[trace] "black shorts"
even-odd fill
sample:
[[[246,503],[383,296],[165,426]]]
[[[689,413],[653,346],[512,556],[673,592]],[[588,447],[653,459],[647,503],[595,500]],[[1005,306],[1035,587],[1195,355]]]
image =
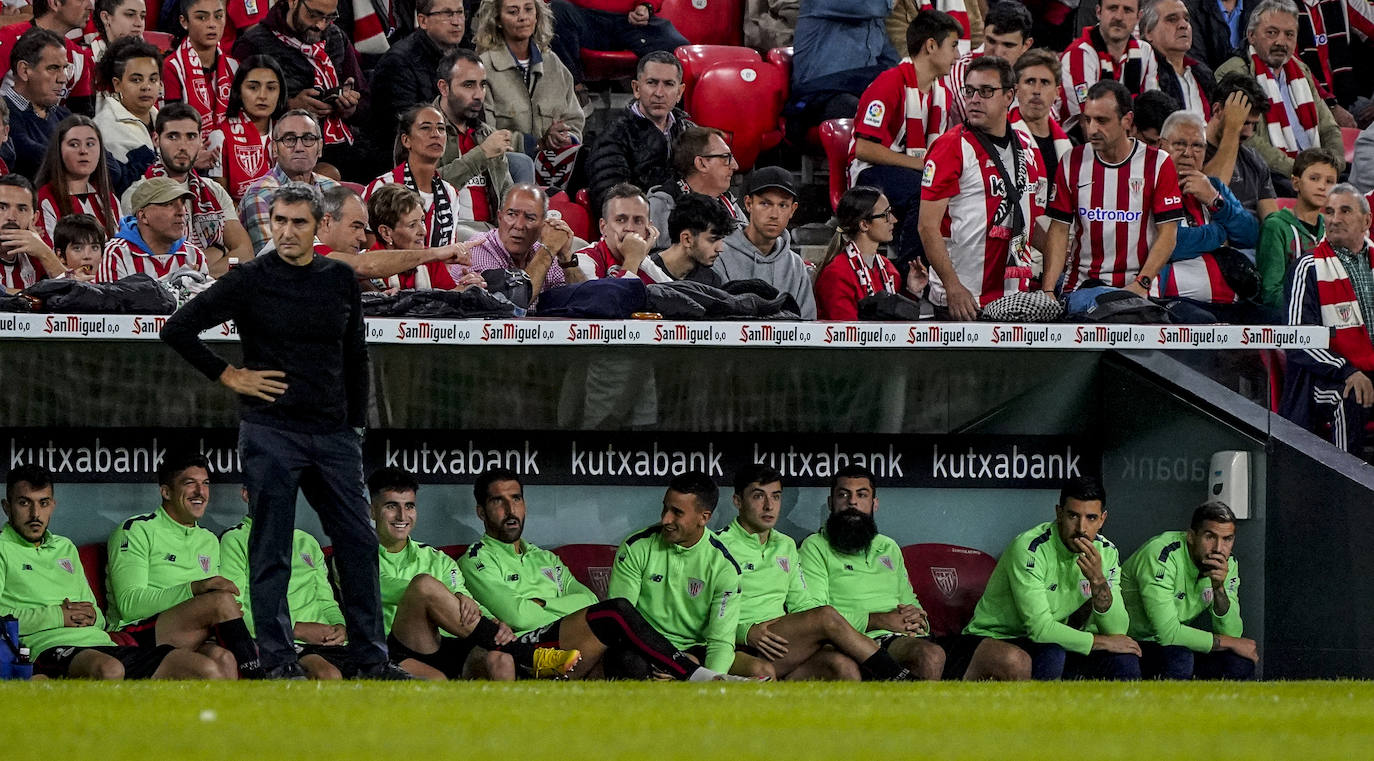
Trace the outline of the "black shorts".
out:
[[[294,648],[299,659],[311,655],[319,656],[332,665],[343,670],[352,667],[354,663],[351,647],[344,645],[338,645],[332,646],[295,643]]]
[[[34,663],[34,674],[41,674],[50,678],[66,678],[73,660],[81,652],[87,650],[95,650],[119,660],[124,667],[125,679],[136,680],[151,678],[168,654],[176,648],[170,645],[148,647],[126,646],[107,646],[81,647],[61,646],[50,648],[40,654]]]
[[[149,648],[156,646],[156,630],[158,615],[156,615],[128,625],[110,633],[112,639],[120,646],[127,646]]]
[[[433,653],[427,654],[417,653],[404,645],[392,634],[388,634],[387,642],[391,662],[398,664],[407,659],[413,659],[438,670],[451,680],[461,679],[464,665],[471,651],[478,646],[470,640],[444,636],[440,636],[440,648]]]
[[[537,629],[532,630],[518,637],[516,641],[522,644],[538,647],[559,648],[562,618]]]

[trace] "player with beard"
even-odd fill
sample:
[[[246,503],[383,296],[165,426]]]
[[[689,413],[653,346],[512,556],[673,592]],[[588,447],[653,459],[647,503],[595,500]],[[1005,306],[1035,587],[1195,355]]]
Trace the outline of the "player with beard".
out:
[[[519,641],[543,647],[580,651],[582,658],[572,678],[586,678],[610,651],[641,658],[651,669],[672,678],[689,681],[738,680],[700,666],[653,628],[626,598],[616,597],[599,602],[593,592],[576,580],[558,556],[522,538],[526,515],[525,497],[519,475],[502,467],[490,469],[478,477],[473,487],[477,513],[487,532],[458,562],[472,597],[516,631]]]
[[[1092,477],[1076,477],[1064,482],[1053,521],[1042,523],[1017,536],[1003,553],[964,633],[980,639],[965,638],[962,644],[973,653],[964,676],[965,680],[1055,680],[1068,673],[1090,678],[1140,679],[1139,645],[1127,635],[1128,617],[1119,587],[1120,567],[1117,547],[1098,532],[1106,519],[1106,493],[1100,481]]]
[[[479,57],[469,49],[459,47],[449,52],[441,61],[438,70],[438,96],[436,103],[443,112],[448,138],[439,166],[440,178],[459,189],[458,219],[494,223],[497,215],[497,206],[513,183],[507,157],[512,150],[510,130],[495,130],[483,121],[487,76]]]
[[[821,531],[806,538],[798,552],[813,599],[837,609],[853,628],[870,636],[917,679],[939,680],[946,656],[941,647],[929,639],[929,619],[917,600],[907,574],[899,544],[878,532],[874,516],[879,506],[875,476],[868,468],[853,464],[837,471],[831,481],[829,504],[830,515]]]

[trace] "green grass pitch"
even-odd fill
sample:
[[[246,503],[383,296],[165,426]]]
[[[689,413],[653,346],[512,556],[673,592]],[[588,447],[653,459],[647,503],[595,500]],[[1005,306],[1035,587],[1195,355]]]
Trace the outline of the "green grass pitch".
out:
[[[229,759],[327,761],[342,759],[624,759],[830,759],[1102,759],[1374,759],[1374,682],[1338,682],[1142,684],[818,684],[729,685],[593,683],[448,684],[342,683],[0,683],[5,716],[0,722],[0,747],[7,759]]]

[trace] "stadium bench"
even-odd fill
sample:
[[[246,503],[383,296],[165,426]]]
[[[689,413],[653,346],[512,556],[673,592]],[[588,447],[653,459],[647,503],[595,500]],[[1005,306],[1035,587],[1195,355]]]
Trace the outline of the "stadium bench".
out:
[[[931,635],[936,637],[959,633],[972,617],[974,609],[985,588],[996,563],[995,558],[977,549],[938,543],[922,543],[903,547],[903,556],[913,588],[930,619]]]
[[[574,578],[588,587],[602,600],[606,600],[611,567],[616,549],[614,545],[594,544],[568,544],[553,550],[573,574]]]
[[[106,543],[92,543],[78,547],[78,555],[84,571],[95,597],[96,604],[102,611],[106,610],[106,579],[107,547]]]

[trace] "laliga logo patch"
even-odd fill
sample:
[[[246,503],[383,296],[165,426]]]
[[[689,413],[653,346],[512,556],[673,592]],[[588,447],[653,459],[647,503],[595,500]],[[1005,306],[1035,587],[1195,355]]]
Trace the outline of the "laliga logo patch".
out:
[[[866,110],[863,122],[866,126],[881,127],[885,112],[885,104],[880,101],[873,101]]]
[[[688,587],[689,596],[693,598],[697,598],[704,588],[704,581],[696,578],[689,578]]]
[[[1315,36],[1315,43],[1318,45],[1323,45],[1327,44],[1328,40],[1328,36],[1325,34],[1319,34]]]
[[[922,187],[929,187],[933,185],[936,172],[936,163],[932,160],[926,162],[923,173],[922,182]]]
[[[74,574],[74,566],[72,562],[69,558],[63,558],[58,561],[59,568],[60,567],[70,574]]]
[[[1080,104],[1086,101],[1088,91],[1089,87],[1085,84],[1079,84],[1074,87],[1075,96]]]
[[[1080,579],[1079,586],[1080,591],[1085,598],[1091,596],[1091,586],[1087,579]]]
[[[1226,588],[1231,595],[1235,595],[1237,590],[1239,581],[1238,577],[1233,577],[1226,582]]]
[[[930,571],[938,589],[948,599],[952,599],[958,586],[958,578],[956,569],[948,567],[932,567]]]
[[[889,570],[894,570],[894,564],[889,555],[883,555],[878,558],[880,563]]]
[[[205,554],[201,554],[197,556],[199,564],[203,571],[208,573],[210,571],[211,557]]]

